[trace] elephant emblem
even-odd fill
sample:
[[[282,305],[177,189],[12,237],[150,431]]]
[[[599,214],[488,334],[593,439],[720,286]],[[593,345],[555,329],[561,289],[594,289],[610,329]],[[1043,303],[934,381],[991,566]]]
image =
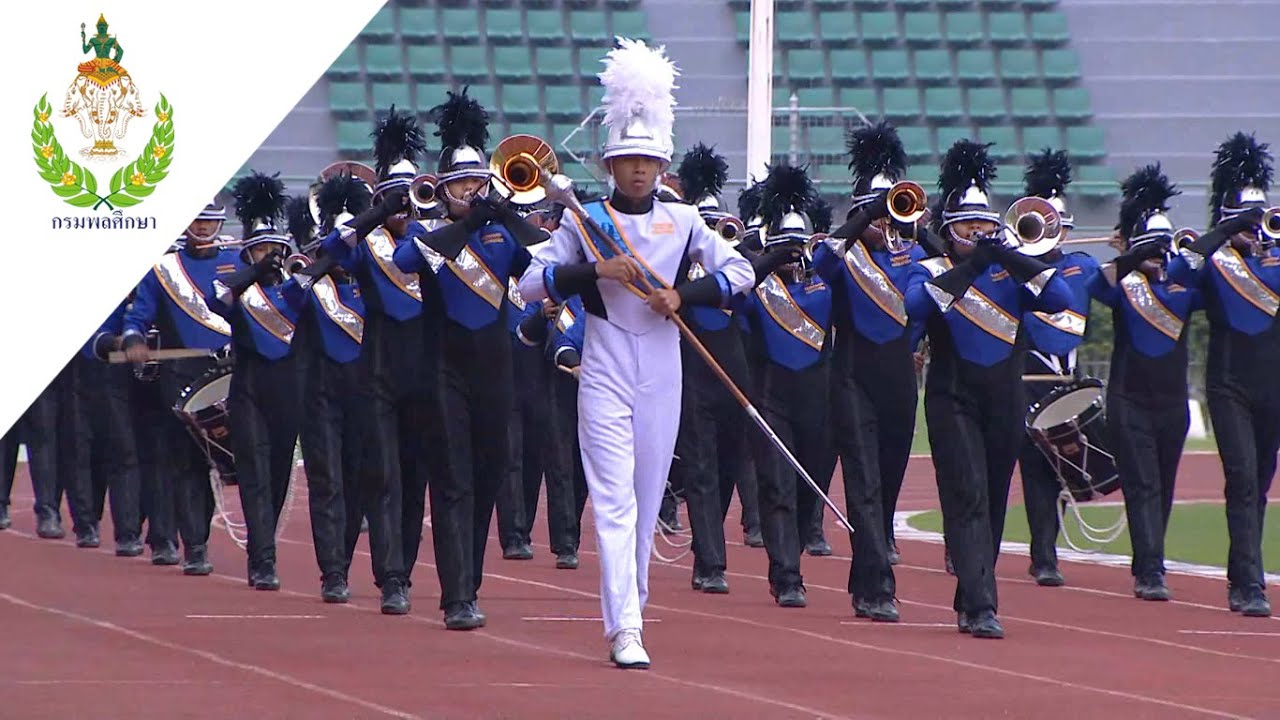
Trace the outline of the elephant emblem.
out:
[[[95,57],[79,65],[77,75],[68,88],[62,112],[64,117],[76,117],[83,136],[94,141],[93,146],[82,149],[81,154],[92,158],[113,157],[123,152],[114,146],[114,140],[125,138],[129,121],[146,114],[139,95],[138,87],[120,62],[123,51],[117,39],[107,33],[107,22],[100,16],[97,26],[98,34],[86,40],[82,24],[82,44],[84,52],[94,51]]]

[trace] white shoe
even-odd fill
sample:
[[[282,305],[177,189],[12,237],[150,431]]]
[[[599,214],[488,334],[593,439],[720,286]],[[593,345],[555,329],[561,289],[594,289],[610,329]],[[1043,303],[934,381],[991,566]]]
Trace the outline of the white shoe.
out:
[[[613,638],[611,645],[610,659],[619,669],[648,669],[650,665],[650,659],[642,644],[641,633],[638,629],[625,629],[619,631]]]

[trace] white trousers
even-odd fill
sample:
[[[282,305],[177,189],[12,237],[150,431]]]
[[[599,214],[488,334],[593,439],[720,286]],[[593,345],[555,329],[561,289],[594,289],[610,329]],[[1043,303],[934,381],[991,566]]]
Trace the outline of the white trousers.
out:
[[[648,598],[648,574],[653,537],[673,455],[679,423],[682,381],[679,332],[673,322],[645,335],[633,335],[594,316],[587,321],[578,395],[579,421],[578,429],[585,475],[595,522],[597,544],[601,566],[601,599],[606,638],[611,638],[622,629],[642,629],[642,612]]]

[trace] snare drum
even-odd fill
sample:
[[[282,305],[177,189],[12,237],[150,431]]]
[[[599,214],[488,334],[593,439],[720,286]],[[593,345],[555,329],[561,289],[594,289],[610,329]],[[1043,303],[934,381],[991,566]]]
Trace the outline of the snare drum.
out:
[[[233,453],[231,449],[231,430],[227,405],[232,375],[230,367],[222,367],[211,370],[183,390],[175,404],[173,410],[184,422],[204,453],[211,467],[216,471],[224,485],[236,485],[236,477]]]
[[[1030,408],[1025,422],[1029,435],[1046,457],[1065,488],[1078,503],[1098,499],[1117,490],[1120,484],[1114,457],[1105,446],[1104,385],[1100,380],[1087,378],[1068,383],[1055,389]]]

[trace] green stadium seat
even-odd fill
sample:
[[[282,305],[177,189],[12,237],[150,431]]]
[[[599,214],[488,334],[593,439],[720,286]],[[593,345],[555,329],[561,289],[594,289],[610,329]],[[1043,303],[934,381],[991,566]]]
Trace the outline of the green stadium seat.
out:
[[[975,12],[954,12],[945,14],[945,38],[949,45],[956,46],[972,45],[981,42],[983,38],[982,19],[980,14]]]
[[[473,98],[479,103],[493,116],[499,115],[499,109],[504,109],[498,102],[496,90],[495,86],[486,84],[480,85],[472,85],[467,87],[467,92],[468,96]],[[440,98],[436,103],[443,102],[447,99],[447,95],[441,94]],[[462,87],[455,87],[451,89],[455,92],[461,92]]]
[[[736,37],[739,44],[749,44],[750,38],[750,14],[747,12],[735,12],[734,18],[735,18]]]
[[[558,10],[528,10],[525,16],[527,27],[527,33],[529,40],[535,44],[558,44],[565,35],[565,30]]]
[[[566,47],[539,47],[534,52],[537,68],[537,73],[540,78],[547,79],[568,79],[576,76],[571,49]],[[527,65],[529,59],[526,53],[525,61]]]
[[[395,25],[394,10],[391,5],[386,5],[379,10],[360,33],[360,38],[371,39],[389,39],[395,35]]]
[[[914,162],[906,168],[905,179],[916,182],[927,188],[933,187],[939,175],[939,163],[931,162]],[[912,152],[909,147],[908,153]]]
[[[440,79],[445,77],[447,69],[443,45],[432,45],[412,44],[407,47],[409,73],[413,78],[421,80]]]
[[[435,9],[429,8],[400,7],[399,12],[399,27],[401,38],[406,41],[417,43],[435,43],[437,35],[437,23]]]
[[[931,123],[952,122],[960,120],[964,113],[964,105],[959,88],[953,87],[926,88],[924,98],[924,113]]]
[[[1059,12],[1043,12],[1030,15],[1030,36],[1033,42],[1043,45],[1051,45],[1064,43],[1070,38],[1069,28],[1066,16]]]
[[[887,88],[883,91],[883,115],[892,121],[915,120],[920,114],[920,100],[917,88],[913,87]]]
[[[636,7],[640,4],[640,0],[605,0],[605,5],[611,8],[618,9],[624,9]]]
[[[1034,51],[1016,49],[1012,50],[1003,50],[999,52],[1000,60],[1001,76],[1005,82],[1016,84],[1031,82],[1040,78]]]
[[[1006,162],[998,165],[994,180],[991,185],[992,194],[1001,197],[1013,198],[1022,195],[1024,183],[1023,176],[1024,169],[1022,165]],[[989,149],[991,153],[998,153],[1002,148],[998,145]],[[1003,160],[1013,160],[1014,156],[1009,156]]]
[[[505,7],[510,5],[510,0],[482,0],[482,4],[487,7],[496,8]],[[530,2],[524,4],[532,5],[537,3]]]
[[[535,118],[540,114],[541,104],[537,85],[532,85],[503,84],[502,89],[502,112],[509,118]]]
[[[814,83],[825,80],[825,71],[823,53],[819,50],[802,49],[788,51],[788,73],[791,79],[796,81]]]
[[[379,110],[388,108],[393,105],[401,109],[413,108],[408,84],[401,82],[379,82],[373,84],[371,89],[372,107]]]
[[[350,157],[354,155],[362,157],[370,152],[372,147],[372,141],[369,136],[371,130],[369,123],[360,121],[339,121],[336,128],[337,144],[339,152]]]
[[[971,119],[978,123],[1004,122],[1006,114],[1003,89],[996,87],[979,87],[968,89],[968,112]]]
[[[1103,199],[1119,195],[1119,189],[1114,171],[1110,167],[1103,165],[1080,165],[1074,168],[1074,176],[1073,182],[1069,188],[1069,192],[1091,199]]]
[[[1043,120],[1051,116],[1048,94],[1044,88],[1011,88],[1010,93],[1010,114],[1016,120],[1026,121]]]
[[[1081,122],[1092,116],[1090,98],[1087,90],[1082,87],[1069,87],[1067,88],[1057,88],[1052,91],[1053,98],[1054,114],[1059,121],[1074,122]]]
[[[815,40],[813,17],[806,11],[798,11],[796,12],[781,12],[776,15],[776,38],[779,45],[786,46],[806,46]]]
[[[610,18],[613,36],[618,36],[647,41],[651,39],[645,12],[640,10],[612,11]]]
[[[974,132],[967,126],[945,126],[937,128],[937,152],[939,156],[944,155],[947,151],[957,140],[964,139],[974,139]],[[934,175],[936,178],[937,168],[934,168]]]
[[[442,84],[430,83],[418,83],[415,87],[415,108],[419,114],[425,115],[430,109],[446,100],[448,87]]]
[[[495,76],[502,80],[530,80],[533,75],[529,50],[522,46],[514,47],[500,46],[493,49],[493,64]],[[543,71],[539,64],[539,75],[546,75]],[[557,48],[540,48],[540,50],[559,49]]]
[[[980,84],[992,82],[995,78],[995,65],[992,53],[988,50],[982,49],[961,50],[956,53],[956,64],[957,76],[960,82],[966,84]]]
[[[364,82],[329,82],[329,107],[334,114],[340,116],[364,116],[368,111],[368,103],[366,99]]]
[[[813,4],[820,9],[825,10],[835,9],[846,10],[851,6],[849,0],[813,0]]]
[[[391,78],[400,77],[403,73],[402,46],[398,44],[390,45],[370,45],[365,46],[365,70],[370,77],[379,78]]]
[[[736,11],[748,11],[750,8],[751,0],[729,0],[729,6]]]
[[[1077,159],[1086,160],[1100,159],[1106,155],[1104,133],[1102,127],[1088,126],[1066,127],[1066,150],[1070,156]]]
[[[513,122],[508,124],[506,131],[507,136],[520,134],[525,135],[530,135],[541,138],[545,140],[547,137],[547,126],[539,122]]]
[[[888,4],[888,0],[852,0],[853,5],[858,8],[880,8],[884,7]]]
[[[906,82],[910,78],[908,57],[905,51],[896,49],[886,49],[872,51],[872,79],[879,84],[890,84]]]
[[[802,88],[797,91],[800,108],[830,108],[836,106],[834,88],[825,85],[820,87],[806,88]]]
[[[773,83],[776,84],[783,82],[785,76],[783,70],[783,66],[784,58],[782,50],[775,48],[772,67]]]
[[[1055,126],[1027,126],[1022,129],[1022,146],[1024,154],[1036,153],[1046,148],[1057,150],[1062,149],[1062,145],[1059,128]]]
[[[930,0],[894,0],[893,4],[896,8],[911,9],[919,9],[927,7],[930,3]]]
[[[478,42],[480,37],[477,20],[478,11],[474,8],[463,9],[445,8],[441,10],[440,29],[446,41],[450,43],[473,43]]]
[[[988,151],[989,156],[998,162],[1018,157],[1018,146],[1014,129],[1007,126],[985,126],[980,129],[979,138],[982,143],[995,143]]]
[[[604,93],[604,88],[597,83],[587,87],[588,99],[587,109],[590,111],[600,106],[602,102]]]
[[[455,80],[466,81],[483,80],[488,78],[488,64],[483,46],[462,46],[456,45],[450,47],[450,69]]]
[[[809,149],[812,154],[823,156],[840,156],[845,155],[844,128],[840,126],[810,126],[808,129]]]
[[[952,78],[952,65],[950,55],[947,50],[918,50],[913,53],[914,57],[914,74],[917,82],[928,85],[943,84],[951,84]]]
[[[788,107],[790,103],[790,96],[794,91],[791,87],[775,85],[773,89],[772,106],[776,108]]]
[[[988,37],[994,45],[1018,45],[1024,43],[1027,37],[1023,12],[994,12],[987,15],[988,25]]]
[[[832,78],[833,82],[838,85],[849,85],[863,82],[868,76],[867,60],[864,52],[860,49],[830,50]]]
[[[893,12],[864,12],[859,15],[861,40],[865,43],[882,45],[895,43],[899,37],[896,16]]]
[[[331,78],[350,78],[359,77],[361,70],[358,45],[354,43],[347,47],[331,65],[325,74]]]
[[[561,143],[578,128],[578,123],[558,123],[553,125],[547,139],[558,152],[561,147]],[[590,133],[588,127],[574,135],[569,146],[576,148],[590,145]]]
[[[771,155],[775,157],[786,157],[791,151],[792,147],[791,132],[789,127],[785,125],[774,125],[771,131]],[[795,151],[802,154],[804,146],[802,134],[797,140]]]
[[[567,85],[555,86],[547,85],[545,89],[545,101],[544,106],[547,116],[553,120],[568,119],[579,121],[587,114],[582,102],[580,88],[575,85]]]
[[[611,39],[606,24],[607,14],[597,11],[571,11],[569,15],[569,35],[574,44],[584,45],[607,44]]]
[[[936,45],[942,41],[942,34],[939,14],[935,12],[909,12],[904,14],[903,23],[903,34],[907,44],[929,46]]]
[[[851,45],[859,38],[855,21],[855,14],[851,11],[846,9],[842,11],[821,12],[819,16],[818,28],[824,45],[840,47]]]
[[[485,12],[486,37],[494,44],[514,44],[523,43],[524,35],[522,28],[520,11],[512,9],[490,9]]]
[[[1026,9],[1047,9],[1055,7],[1059,4],[1059,0],[1021,0],[1020,5]]]
[[[898,127],[897,131],[905,149],[909,161],[918,161],[931,157],[933,153],[931,145],[930,134],[928,127],[906,126]]]
[[[939,8],[947,10],[956,9],[973,9],[974,5],[975,5],[974,0],[935,0],[935,3]]]
[[[857,111],[871,119],[878,118],[880,111],[875,88],[859,87],[853,88],[847,87],[841,89],[839,103],[842,107]]]
[[[1077,81],[1080,76],[1079,60],[1074,50],[1070,49],[1060,49],[1058,50],[1047,50],[1042,53],[1044,68],[1043,75],[1046,81],[1052,83],[1067,83]]]

